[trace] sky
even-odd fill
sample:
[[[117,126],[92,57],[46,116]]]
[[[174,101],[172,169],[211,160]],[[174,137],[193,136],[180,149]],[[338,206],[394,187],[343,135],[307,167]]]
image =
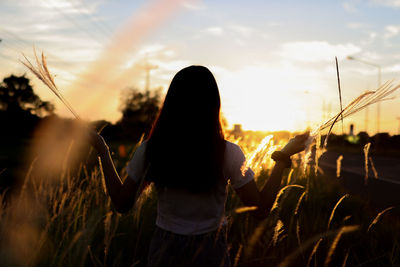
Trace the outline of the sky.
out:
[[[28,71],[20,62],[23,53],[33,60],[33,46],[39,53],[44,52],[50,70],[60,91],[82,117],[90,120],[105,119],[115,122],[120,118],[121,97],[127,88],[135,88],[143,90],[146,86],[146,73],[150,74],[150,88],[154,90],[160,88],[165,93],[174,74],[184,67],[191,65],[203,65],[209,68],[216,78],[222,99],[222,112],[230,125],[238,123],[248,130],[302,130],[315,127],[336,114],[340,109],[335,61],[335,55],[338,59],[342,93],[344,106],[367,90],[375,90],[378,86],[378,74],[381,69],[381,83],[392,79],[394,84],[400,83],[400,0],[288,1],[246,1],[154,0],[150,1],[104,0],[0,0],[0,78],[26,74],[31,80],[35,90],[43,100],[52,101],[56,106],[56,113],[62,116],[72,116],[55,96],[35,78]],[[398,135],[400,124],[400,94],[396,92],[393,99],[381,103],[380,131]],[[354,123],[356,133],[367,130],[370,135],[377,131],[377,105],[344,119],[345,132]],[[357,60],[347,60],[350,55]]]

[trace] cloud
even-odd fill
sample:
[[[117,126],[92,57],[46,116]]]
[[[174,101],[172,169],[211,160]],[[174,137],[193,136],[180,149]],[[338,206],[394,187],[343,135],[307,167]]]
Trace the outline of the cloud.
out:
[[[334,45],[329,43],[325,41],[311,41],[309,42],[292,42],[286,43],[281,46],[280,54],[283,58],[295,61],[306,62],[318,62],[331,61],[336,56],[339,58],[344,58],[349,55],[361,52],[361,48],[351,43],[343,44],[338,44]]]
[[[65,14],[92,14],[96,12],[96,9],[97,5],[93,5],[89,6],[87,4],[83,5],[79,1],[59,0],[51,0],[41,1],[31,0],[29,1],[25,1],[20,3],[20,5],[36,7],[37,8],[48,9],[52,9],[58,12],[61,12]]]
[[[233,42],[239,45],[244,45],[246,40],[250,38],[253,38],[255,35],[265,37],[266,35],[265,33],[258,30],[258,29],[241,24],[235,24],[237,23],[233,24],[225,24],[222,26],[214,26],[203,29],[202,32],[203,34],[215,36],[220,37],[218,36],[223,36],[231,38],[232,42]]]
[[[348,23],[346,26],[351,29],[356,29],[354,30],[360,29],[366,26],[367,25],[357,22],[351,22],[353,23]]]
[[[228,27],[232,30],[232,31],[241,35],[244,37],[248,37],[252,34],[255,33],[255,29],[247,26],[239,25],[235,24],[237,25],[232,25]]]
[[[384,68],[383,71],[384,72],[400,72],[400,64],[394,64],[396,65],[389,66]]]
[[[361,39],[359,43],[364,47],[369,45],[373,43],[374,41],[378,39],[378,34],[375,32],[366,32],[367,38],[363,39]]]
[[[206,33],[216,36],[221,36],[223,34],[224,30],[220,27],[210,27],[203,30]]]
[[[377,36],[378,35],[374,32],[370,32],[369,35],[369,37],[371,40],[376,38]]]
[[[385,30],[384,38],[387,39],[393,38],[393,37],[397,36],[400,32],[400,25],[387,25],[384,30]]]
[[[350,1],[346,1],[342,2],[342,6],[346,11],[350,13],[354,13],[358,12],[358,8],[357,7],[360,1],[358,0],[348,0]]]
[[[171,61],[167,61],[169,62],[161,61],[154,61],[156,64],[160,69],[165,71],[170,72],[170,78],[172,78],[172,75],[177,72],[183,68],[188,66],[191,64],[190,61],[186,60],[175,60]]]
[[[359,57],[368,61],[374,62],[378,62],[382,60],[382,56],[379,54],[375,52],[369,51],[364,51],[364,52],[358,55],[357,57]]]
[[[138,51],[138,55],[144,56],[148,56],[150,54],[155,54],[159,53],[165,49],[165,46],[159,43],[155,43],[150,45],[149,45],[143,48]]]
[[[371,0],[372,3],[383,6],[390,7],[399,8],[400,6],[400,0]]]
[[[186,8],[190,10],[202,10],[206,9],[206,7],[203,2],[197,1],[184,1],[182,4],[184,8]]]
[[[84,8],[80,9],[76,6],[80,2],[76,1],[66,1],[62,0],[42,1],[27,0],[25,1],[10,1],[6,2],[6,8],[10,9],[9,13],[4,11],[0,17],[0,30],[3,41],[8,43],[20,53],[24,53],[28,56],[32,54],[32,47],[35,46],[39,51],[43,51],[48,56],[49,62],[63,62],[66,68],[76,73],[77,67],[69,69],[71,63],[83,63],[93,59],[93,55],[97,54],[100,47],[105,41],[105,35],[101,36],[98,31],[93,29],[93,23],[80,15],[84,13],[87,15],[95,12],[98,4],[86,3]],[[59,8],[64,14],[71,13],[67,15],[76,23],[74,24],[59,14],[52,6]],[[76,24],[80,25],[80,30],[77,30]],[[97,38],[93,38],[87,34],[89,33]],[[71,14],[79,11],[81,14]]]

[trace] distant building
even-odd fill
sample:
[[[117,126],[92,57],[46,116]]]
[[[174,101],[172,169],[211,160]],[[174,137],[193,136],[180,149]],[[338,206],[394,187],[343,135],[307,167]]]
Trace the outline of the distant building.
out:
[[[350,136],[354,136],[354,124],[350,124],[350,129],[349,134]]]
[[[351,124],[350,127],[349,131],[349,135],[345,137],[346,140],[352,144],[358,144],[360,140],[360,138],[361,137],[354,135],[354,124]]]
[[[242,125],[240,124],[234,124],[233,127],[234,125],[232,132],[232,133],[234,136],[236,138],[243,135]]]

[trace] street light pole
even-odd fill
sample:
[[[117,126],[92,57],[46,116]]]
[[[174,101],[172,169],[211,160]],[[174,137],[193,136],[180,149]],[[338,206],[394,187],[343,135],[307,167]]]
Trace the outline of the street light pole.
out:
[[[378,70],[378,89],[381,85],[381,66],[377,64],[372,63],[367,61],[361,60],[352,56],[347,56],[347,59],[350,60],[354,60],[377,68]],[[380,116],[381,111],[380,110],[380,102],[378,102],[377,105],[377,133],[381,132],[380,131],[380,120],[381,114]]]

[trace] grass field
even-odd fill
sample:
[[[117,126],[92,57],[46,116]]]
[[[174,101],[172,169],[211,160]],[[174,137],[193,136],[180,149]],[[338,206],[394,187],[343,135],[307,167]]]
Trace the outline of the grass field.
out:
[[[55,175],[46,175],[41,172],[36,172],[37,162],[32,162],[21,190],[0,207],[0,263],[4,266],[145,266],[147,253],[154,226],[156,214],[156,193],[152,186],[145,189],[135,206],[129,213],[122,215],[115,212],[109,198],[105,192],[101,172],[94,156],[86,157],[73,166],[69,166],[67,152],[64,167]],[[283,179],[282,188],[270,215],[265,221],[256,221],[246,212],[236,212],[241,203],[233,191],[229,189],[226,211],[229,221],[227,228],[232,266],[400,266],[400,225],[394,214],[394,209],[376,210],[370,208],[365,202],[342,191],[336,178],[325,177],[315,173],[311,166],[304,169],[303,158],[299,156],[291,170],[286,173]],[[268,137],[261,148],[256,145],[259,140],[243,139],[237,142],[243,149],[257,175],[257,183],[261,186],[268,178],[272,164],[268,155],[279,146]],[[128,156],[124,158],[119,157],[116,146],[112,146],[117,167],[124,177],[123,167],[136,147],[132,145],[127,147]]]

